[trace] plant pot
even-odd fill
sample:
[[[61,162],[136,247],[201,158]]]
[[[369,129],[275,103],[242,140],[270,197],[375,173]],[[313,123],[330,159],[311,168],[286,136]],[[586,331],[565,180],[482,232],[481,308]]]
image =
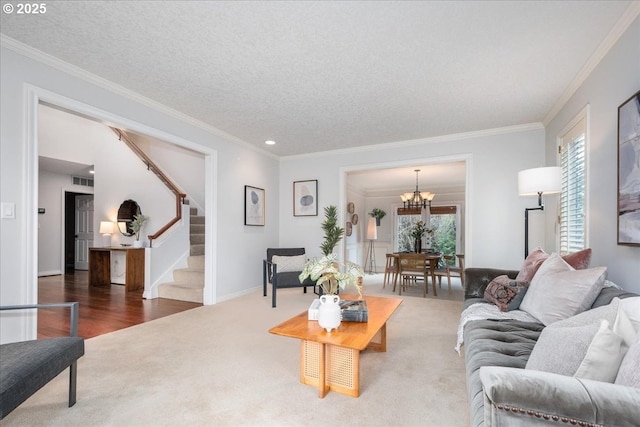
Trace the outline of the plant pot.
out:
[[[414,252],[416,253],[420,253],[422,249],[422,240],[420,239],[415,239],[414,244]]]
[[[320,306],[318,309],[318,324],[328,332],[339,327],[341,323],[341,311],[339,303],[340,299],[339,295],[322,295],[320,298]]]
[[[376,222],[376,226],[380,226],[380,224],[381,218],[377,217],[375,218]]]
[[[136,248],[142,248],[144,247],[144,243],[143,241],[135,240],[133,243],[133,247]]]

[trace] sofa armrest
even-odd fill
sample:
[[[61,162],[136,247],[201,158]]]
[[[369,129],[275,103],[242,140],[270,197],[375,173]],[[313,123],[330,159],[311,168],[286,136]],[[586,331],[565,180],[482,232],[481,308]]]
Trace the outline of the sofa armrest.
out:
[[[486,287],[494,278],[503,275],[507,275],[512,278],[514,278],[518,275],[518,270],[512,270],[489,268],[466,268],[464,272],[465,276],[465,299],[472,298],[483,298]]]
[[[483,385],[485,426],[520,426],[537,425],[546,420],[559,421],[558,425],[576,425],[636,426],[640,416],[640,389],[596,381],[582,379],[539,371],[504,367],[486,367],[480,368],[480,379]]]

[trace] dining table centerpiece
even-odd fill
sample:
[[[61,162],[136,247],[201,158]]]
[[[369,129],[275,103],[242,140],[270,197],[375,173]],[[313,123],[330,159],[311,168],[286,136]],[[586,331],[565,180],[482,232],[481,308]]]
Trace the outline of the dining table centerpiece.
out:
[[[418,221],[413,227],[410,233],[414,240],[414,252],[419,254],[422,250],[422,239],[425,234],[432,235],[434,230],[427,227],[423,221]]]

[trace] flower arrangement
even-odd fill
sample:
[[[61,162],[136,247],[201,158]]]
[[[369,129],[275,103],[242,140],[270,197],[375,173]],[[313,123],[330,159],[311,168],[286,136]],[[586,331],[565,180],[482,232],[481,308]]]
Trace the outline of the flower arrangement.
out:
[[[141,231],[144,226],[144,225],[149,219],[149,217],[141,214],[137,214],[139,215],[134,215],[134,219],[131,223],[130,227],[131,229],[134,233],[136,237],[136,240],[139,240]]]
[[[301,283],[308,277],[315,281],[321,287],[324,294],[332,295],[336,293],[339,288],[343,290],[348,286],[354,286],[357,290],[359,296],[362,297],[362,278],[364,274],[363,269],[358,265],[347,261],[343,263],[339,263],[336,254],[331,253],[318,259],[314,258],[306,263],[304,268],[299,277]]]
[[[423,237],[425,233],[430,234],[432,234],[434,230],[430,228],[427,228],[423,221],[418,221],[414,226],[411,231],[411,235],[414,239],[419,240]]]

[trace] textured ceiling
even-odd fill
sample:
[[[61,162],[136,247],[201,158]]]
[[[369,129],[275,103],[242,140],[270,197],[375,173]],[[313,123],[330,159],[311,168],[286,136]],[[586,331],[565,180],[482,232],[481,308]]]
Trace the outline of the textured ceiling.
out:
[[[2,13],[1,33],[206,123],[240,139],[281,156],[414,139],[538,122],[551,110],[632,2],[618,1],[383,2],[356,2],[96,1],[47,2],[46,14],[30,16]],[[277,145],[265,148],[265,139],[276,139]]]

